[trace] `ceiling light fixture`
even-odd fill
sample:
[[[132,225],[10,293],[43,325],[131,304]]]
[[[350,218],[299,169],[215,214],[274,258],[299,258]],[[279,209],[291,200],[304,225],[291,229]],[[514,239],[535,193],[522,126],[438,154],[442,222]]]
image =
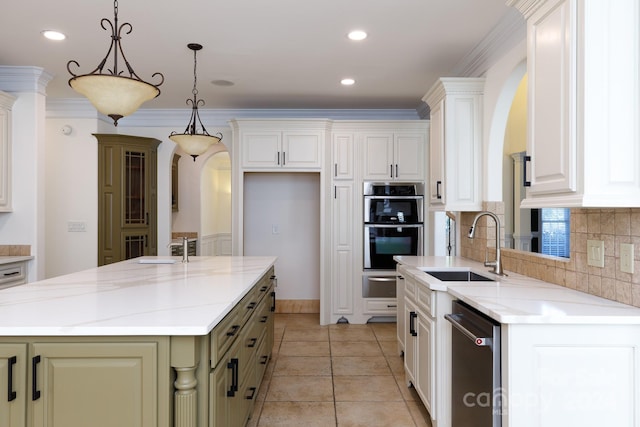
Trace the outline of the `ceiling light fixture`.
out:
[[[107,24],[111,29],[111,43],[106,55],[94,70],[86,74],[78,75],[71,71],[71,63],[79,68],[79,63],[73,59],[67,63],[67,69],[72,76],[68,83],[75,90],[89,99],[89,100],[99,112],[112,118],[116,127],[119,119],[136,111],[143,103],[156,97],[160,94],[159,86],[164,82],[164,76],[158,72],[154,73],[152,77],[160,76],[161,81],[157,84],[148,83],[142,80],[135,72],[125,56],[121,44],[121,33],[124,28],[127,35],[132,32],[133,28],[129,22],[118,26],[118,1],[114,0],[114,19],[113,23],[107,18],[101,19],[101,27],[107,31]],[[120,56],[123,61],[129,76],[122,75],[124,71],[118,69]],[[113,65],[102,72],[110,54],[113,54]]]
[[[347,86],[353,85],[355,82],[355,80],[350,78],[346,78],[341,80],[341,84]]]
[[[223,134],[219,133],[214,136],[210,135],[206,130],[199,116],[198,109],[198,105],[204,105],[203,99],[197,99],[198,92],[197,87],[197,75],[196,71],[197,63],[197,52],[203,48],[201,44],[191,43],[186,46],[194,52],[194,82],[192,91],[193,99],[187,99],[186,103],[192,105],[192,111],[190,120],[183,134],[172,132],[169,138],[180,146],[183,151],[192,156],[195,162],[197,156],[203,153],[213,144],[220,142]]]
[[[355,30],[348,33],[348,38],[355,41],[359,41],[363,40],[367,38],[367,34],[365,31],[359,30]]]
[[[67,37],[63,33],[53,30],[45,30],[41,32],[44,37],[50,40],[59,41],[63,40]]]

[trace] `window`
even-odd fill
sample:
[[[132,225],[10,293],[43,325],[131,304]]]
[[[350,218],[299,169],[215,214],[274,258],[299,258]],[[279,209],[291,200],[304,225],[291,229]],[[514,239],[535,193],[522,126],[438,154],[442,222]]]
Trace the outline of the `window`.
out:
[[[570,210],[566,208],[543,208],[545,209],[533,210],[531,215],[532,223],[532,234],[534,238],[532,242],[532,250],[544,254],[568,258],[570,255]]]

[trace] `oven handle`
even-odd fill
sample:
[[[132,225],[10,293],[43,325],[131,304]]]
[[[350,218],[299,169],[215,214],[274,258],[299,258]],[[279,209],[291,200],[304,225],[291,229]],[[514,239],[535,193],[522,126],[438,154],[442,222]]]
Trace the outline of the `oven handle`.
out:
[[[493,343],[493,339],[489,337],[478,337],[471,332],[462,325],[459,321],[463,316],[459,314],[445,314],[444,317],[457,329],[461,332],[467,337],[474,342],[476,346],[485,346],[492,347]]]
[[[377,282],[394,282],[396,281],[396,277],[395,276],[381,277],[371,276],[367,276],[367,280]]]
[[[380,195],[382,196],[374,195],[364,195],[365,200],[366,199],[376,199],[381,200],[379,199],[386,200],[384,199],[394,200],[398,199],[399,200],[420,200],[424,199],[424,195],[404,196],[400,196]]]

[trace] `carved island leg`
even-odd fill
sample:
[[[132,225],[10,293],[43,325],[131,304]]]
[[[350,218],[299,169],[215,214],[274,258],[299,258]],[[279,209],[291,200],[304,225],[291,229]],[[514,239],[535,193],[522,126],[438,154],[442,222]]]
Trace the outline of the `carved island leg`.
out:
[[[199,341],[197,337],[181,336],[181,337],[171,337],[171,365],[174,369],[176,373],[176,379],[174,383],[174,427],[198,427],[198,400],[196,372],[199,361]]]

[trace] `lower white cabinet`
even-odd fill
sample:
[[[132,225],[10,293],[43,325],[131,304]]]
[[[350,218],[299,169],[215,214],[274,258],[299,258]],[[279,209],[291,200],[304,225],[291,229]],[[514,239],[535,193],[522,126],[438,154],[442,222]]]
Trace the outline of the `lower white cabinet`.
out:
[[[398,282],[398,295],[403,295],[404,306],[398,310],[398,333],[401,349],[404,348],[404,362],[407,386],[413,386],[428,412],[435,427],[451,427],[451,405],[450,401],[451,389],[451,326],[444,318],[444,314],[450,313],[453,298],[446,292],[431,290],[424,272],[400,264],[397,268],[398,276],[402,277]]]

